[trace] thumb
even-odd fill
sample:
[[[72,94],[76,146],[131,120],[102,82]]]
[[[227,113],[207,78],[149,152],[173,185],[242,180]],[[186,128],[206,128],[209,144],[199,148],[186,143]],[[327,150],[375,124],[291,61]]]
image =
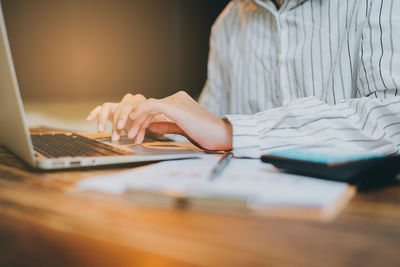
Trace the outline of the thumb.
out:
[[[159,122],[154,122],[149,125],[148,130],[153,133],[162,135],[165,134],[178,134],[186,137],[192,143],[200,148],[204,149],[203,146],[186,134],[176,123],[167,121],[163,121]]]
[[[153,122],[149,125],[148,130],[154,133],[163,135],[164,134],[178,134],[186,136],[185,132],[179,127],[176,123],[167,121],[162,121],[160,122]]]

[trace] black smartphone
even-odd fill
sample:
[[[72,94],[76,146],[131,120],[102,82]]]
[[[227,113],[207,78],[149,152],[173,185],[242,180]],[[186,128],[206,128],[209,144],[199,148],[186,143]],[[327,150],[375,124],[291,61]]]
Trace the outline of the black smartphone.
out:
[[[341,155],[330,155],[292,150],[287,150],[264,155],[260,158],[263,162],[272,164],[277,168],[281,169],[289,173],[315,177],[325,179],[345,182],[353,184],[366,184],[370,185],[379,184],[384,184],[394,179],[400,172],[400,156],[370,155],[366,155],[362,156],[358,155],[349,156]]]

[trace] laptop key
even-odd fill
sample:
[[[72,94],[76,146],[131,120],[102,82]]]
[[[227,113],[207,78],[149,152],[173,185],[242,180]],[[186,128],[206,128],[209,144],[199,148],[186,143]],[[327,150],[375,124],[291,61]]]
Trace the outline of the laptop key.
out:
[[[73,134],[69,135],[65,134],[60,134],[32,134],[31,138],[35,151],[49,158],[72,157],[81,157],[104,156],[132,155],[132,153],[128,152],[106,144],[97,141],[77,134]]]

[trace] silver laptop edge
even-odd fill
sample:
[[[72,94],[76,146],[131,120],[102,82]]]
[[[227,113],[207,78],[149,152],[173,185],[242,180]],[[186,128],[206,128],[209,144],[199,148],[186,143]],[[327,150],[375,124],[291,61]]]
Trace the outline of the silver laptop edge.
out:
[[[0,4],[0,27],[1,31],[0,50],[0,125],[1,129],[0,134],[0,143],[6,146],[10,150],[32,166],[36,165],[35,162],[35,158],[30,138],[19,89],[13,62],[3,15],[2,6]]]
[[[55,169],[74,168],[79,167],[139,162],[199,157],[200,153],[194,150],[192,151],[188,150],[177,153],[166,154],[165,151],[159,154],[155,153],[152,155],[143,155],[137,154],[130,156],[92,157],[75,157],[48,159],[41,156],[37,157],[34,152],[25,115],[11,52],[3,14],[1,2],[0,3],[0,28],[1,32],[0,37],[0,130],[0,143],[31,166],[36,168],[45,169]]]

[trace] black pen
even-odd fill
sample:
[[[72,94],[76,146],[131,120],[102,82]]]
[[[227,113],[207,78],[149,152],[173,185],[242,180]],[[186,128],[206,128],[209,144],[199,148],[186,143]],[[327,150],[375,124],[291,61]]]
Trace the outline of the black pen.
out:
[[[220,159],[215,167],[212,171],[210,176],[210,180],[212,180],[218,177],[229,163],[233,156],[231,152],[226,152],[223,157]]]

